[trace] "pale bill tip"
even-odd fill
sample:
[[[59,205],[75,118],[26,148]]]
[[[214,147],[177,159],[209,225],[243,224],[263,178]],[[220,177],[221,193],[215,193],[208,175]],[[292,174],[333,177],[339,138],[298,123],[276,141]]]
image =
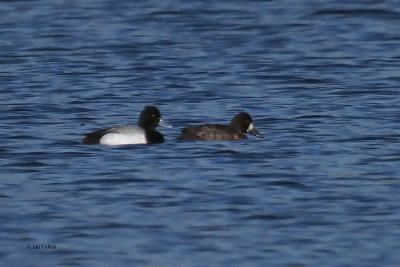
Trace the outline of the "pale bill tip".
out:
[[[161,118],[160,117],[159,126],[167,128],[173,128],[173,125],[172,125],[168,123],[164,120]]]

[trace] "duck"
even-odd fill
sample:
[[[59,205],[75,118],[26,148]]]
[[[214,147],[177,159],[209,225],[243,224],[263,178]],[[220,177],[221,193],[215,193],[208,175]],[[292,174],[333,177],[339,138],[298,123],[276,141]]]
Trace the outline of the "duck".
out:
[[[196,126],[190,126],[183,129],[182,130],[178,140],[187,140],[210,141],[233,141],[247,138],[245,134],[248,133],[258,137],[263,138],[262,134],[258,132],[253,123],[251,116],[246,112],[241,112],[234,116],[229,125],[213,124],[204,124]]]
[[[164,136],[156,130],[156,126],[163,126],[168,128],[172,127],[164,121],[161,116],[161,113],[157,107],[153,106],[145,106],[141,112],[139,118],[138,125],[123,125],[102,129],[87,133],[81,143],[89,145],[98,144],[109,146],[122,145],[153,144],[165,142]]]

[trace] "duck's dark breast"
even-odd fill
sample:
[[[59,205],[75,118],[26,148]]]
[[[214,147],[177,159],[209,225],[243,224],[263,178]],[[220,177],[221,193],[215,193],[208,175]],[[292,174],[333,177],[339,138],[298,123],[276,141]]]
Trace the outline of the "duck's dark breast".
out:
[[[151,131],[146,131],[146,139],[148,144],[163,143],[165,142],[163,135],[160,132],[153,130]]]

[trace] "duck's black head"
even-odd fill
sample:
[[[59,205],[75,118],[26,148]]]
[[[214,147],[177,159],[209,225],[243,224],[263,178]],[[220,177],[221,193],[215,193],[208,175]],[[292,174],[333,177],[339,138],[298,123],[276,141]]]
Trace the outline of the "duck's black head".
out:
[[[159,110],[154,106],[146,106],[141,112],[140,114],[139,121],[138,125],[144,129],[149,130],[153,130],[159,125],[161,118],[161,114]]]
[[[255,128],[251,117],[248,113],[244,112],[240,112],[233,118],[230,124],[230,127],[243,134],[245,133],[249,133],[258,137],[262,138],[264,136],[263,135],[259,133],[257,129]]]

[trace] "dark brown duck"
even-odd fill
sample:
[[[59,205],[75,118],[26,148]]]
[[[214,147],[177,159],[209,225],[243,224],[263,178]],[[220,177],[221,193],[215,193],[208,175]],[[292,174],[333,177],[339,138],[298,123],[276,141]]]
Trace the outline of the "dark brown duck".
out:
[[[183,140],[199,140],[206,141],[210,140],[219,141],[231,141],[243,139],[247,139],[245,132],[256,136],[261,138],[264,136],[258,132],[254,125],[251,117],[248,113],[244,112],[239,112],[231,121],[229,125],[213,124],[205,124],[197,126],[193,126],[189,127],[183,129],[178,139]]]

